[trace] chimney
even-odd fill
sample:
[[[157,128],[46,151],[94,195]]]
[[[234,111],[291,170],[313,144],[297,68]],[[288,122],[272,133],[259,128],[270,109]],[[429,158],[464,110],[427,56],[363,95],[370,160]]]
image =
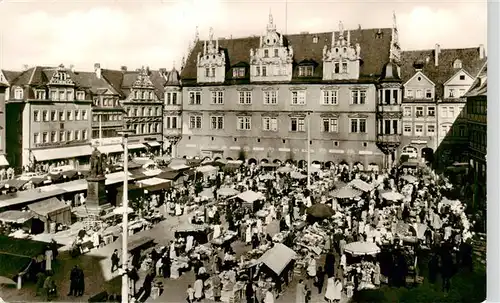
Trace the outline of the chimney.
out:
[[[485,55],[485,49],[483,44],[480,44],[479,47],[479,57],[480,59],[484,59]]]
[[[439,44],[435,44],[435,49],[434,56],[435,66],[438,66],[439,64],[439,55],[441,51],[440,46]]]
[[[127,66],[121,66],[121,71],[123,72],[127,72]]]
[[[101,77],[101,68],[100,63],[95,63],[94,66],[94,70],[97,78],[100,79]]]

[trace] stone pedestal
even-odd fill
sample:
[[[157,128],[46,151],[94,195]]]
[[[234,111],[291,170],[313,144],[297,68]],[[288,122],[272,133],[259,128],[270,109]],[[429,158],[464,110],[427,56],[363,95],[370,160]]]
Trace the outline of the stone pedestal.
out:
[[[92,212],[93,214],[97,215],[107,208],[111,207],[107,200],[105,185],[105,176],[98,176],[96,177],[91,177],[87,178],[88,187],[87,192],[86,207],[88,212]]]

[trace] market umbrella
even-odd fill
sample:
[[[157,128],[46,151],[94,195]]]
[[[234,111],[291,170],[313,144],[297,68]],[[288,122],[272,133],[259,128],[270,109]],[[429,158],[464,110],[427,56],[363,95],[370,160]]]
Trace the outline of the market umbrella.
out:
[[[414,177],[416,176],[408,175],[404,175],[400,178],[404,180],[405,180],[410,183],[414,183],[418,181],[418,178]]]
[[[329,206],[325,204],[318,203],[313,205],[306,210],[306,213],[311,216],[316,218],[323,219],[329,218],[333,216],[335,213],[333,209]]]
[[[348,184],[355,188],[360,190],[364,192],[370,192],[372,189],[373,191],[373,185],[370,184],[360,179],[354,179]]]
[[[361,242],[357,241],[359,242],[353,242],[348,244],[344,247],[344,251],[354,256],[374,255],[380,253],[380,249],[375,243],[369,242]]]
[[[235,189],[227,187],[221,187],[217,192],[219,196],[227,197],[228,196],[234,196],[240,193],[239,192],[239,191]]]
[[[288,166],[284,166],[279,168],[278,167],[277,171],[283,173],[288,173],[293,171],[294,170],[290,167]]]
[[[113,213],[119,215],[123,214],[125,210],[123,206],[119,206],[121,207],[118,207],[114,209],[113,208]],[[127,213],[132,213],[133,211],[133,209],[129,207],[127,207]]]
[[[307,176],[302,174],[298,172],[292,172],[291,174],[291,178],[301,180],[299,179],[303,179],[307,178]]]
[[[396,201],[404,199],[404,195],[401,194],[397,192],[390,191],[381,194],[382,198],[389,201]]]
[[[355,189],[349,186],[346,186],[339,189],[337,189],[331,192],[330,195],[335,198],[346,199],[350,199],[361,196],[362,192]]]
[[[262,176],[259,178],[262,180],[274,180],[275,178],[275,177],[269,174],[266,174]]]
[[[15,285],[13,286],[17,285],[17,283],[11,279],[8,278],[3,276],[0,276],[0,285]]]

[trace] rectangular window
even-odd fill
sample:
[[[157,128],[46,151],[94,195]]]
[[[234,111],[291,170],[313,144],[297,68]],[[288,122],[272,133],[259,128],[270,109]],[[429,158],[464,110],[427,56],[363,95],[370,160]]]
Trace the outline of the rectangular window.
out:
[[[455,116],[455,108],[453,107],[449,107],[448,111],[449,111],[448,113],[450,118],[454,118]]]
[[[82,120],[87,120],[88,118],[88,114],[87,110],[82,110]]]
[[[67,131],[67,139],[68,141],[72,141],[74,140],[73,131]]]
[[[267,67],[266,66],[262,66],[262,76],[265,77],[267,76]]]
[[[38,110],[34,110],[33,115],[34,118],[33,118],[35,122],[40,122],[41,118],[40,115],[40,111]]]
[[[448,108],[446,107],[442,107],[441,110],[441,116],[445,118],[449,117],[448,116]]]
[[[347,73],[348,71],[348,63],[344,61],[343,63],[342,61],[342,73]]]
[[[407,90],[406,93],[406,97],[410,99],[412,99],[414,97],[413,92],[413,90]]]
[[[465,89],[459,89],[459,97],[461,97],[465,95]]]
[[[274,49],[274,57],[279,57],[279,50],[278,49]]]
[[[59,134],[59,142],[63,142],[65,141],[66,133],[65,131],[60,131]]]
[[[322,122],[323,127],[322,131],[325,132],[338,132],[338,119],[334,118],[325,118],[323,119],[322,120],[323,124]]]
[[[352,133],[366,133],[366,119],[364,118],[352,118],[351,121],[350,126],[351,124],[350,131]]]
[[[43,117],[42,117],[44,122],[48,122],[49,120],[49,112],[47,110],[43,110]]]
[[[57,121],[57,112],[54,110],[53,109],[50,113],[50,121]]]
[[[424,108],[422,107],[416,107],[416,117],[422,117],[424,114]]]
[[[366,91],[364,90],[354,90],[352,91],[351,92],[351,104],[365,104],[366,102]]]
[[[415,125],[415,135],[418,136],[422,136],[423,134],[423,125],[419,124]]]
[[[264,104],[269,105],[276,105],[278,101],[277,96],[277,91],[273,90],[269,91],[264,91]]]
[[[81,91],[77,91],[76,94],[76,99],[80,101],[84,100],[85,98],[85,92]]]
[[[294,105],[305,105],[306,103],[306,92],[305,90],[301,90],[299,91],[292,91],[291,94],[291,104]]]
[[[81,140],[81,134],[80,130],[75,130],[75,140]]]
[[[250,130],[251,128],[251,117],[247,116],[243,116],[245,117],[237,117],[238,124],[237,125],[237,129],[240,130]]]
[[[212,104],[224,104],[224,92],[222,91],[212,91],[211,94],[211,100]]]
[[[322,93],[323,94],[322,103],[324,105],[337,105],[338,103],[338,91],[336,90],[323,90]]]
[[[251,104],[252,102],[252,92],[250,91],[240,91],[239,94],[239,104]]]
[[[59,111],[59,121],[65,121],[65,112],[66,111],[63,110]]]
[[[233,68],[233,78],[243,78],[245,75],[245,68]]]
[[[435,133],[435,125],[431,124],[428,124],[427,127],[427,136],[433,136]]]
[[[193,116],[190,116],[190,128],[193,129],[201,129],[202,127],[202,116],[195,115],[191,115]]]
[[[426,98],[428,99],[432,99],[432,91],[431,89],[427,89],[426,92]]]
[[[340,64],[339,62],[335,62],[334,65],[334,69],[333,73],[335,74],[339,74],[340,72]]]
[[[214,129],[223,129],[224,127],[224,117],[222,116],[212,116],[211,119],[211,128]]]
[[[59,93],[59,100],[62,101],[66,101],[66,94],[64,90],[60,90]]]
[[[45,98],[45,94],[46,94],[44,90],[37,90],[36,93],[36,99],[40,100],[44,100]]]
[[[210,77],[210,68],[205,68],[205,77]]]
[[[433,106],[429,106],[427,109],[427,115],[431,117],[434,117],[435,115],[435,107]]]
[[[416,90],[416,97],[417,99],[421,99],[423,98],[423,94],[422,90],[418,89],[420,90]]]
[[[269,50],[265,49],[264,52],[264,57],[267,58],[269,57]]]
[[[75,121],[80,121],[81,119],[81,114],[80,110],[75,110]]]
[[[211,77],[215,77],[216,69],[215,68],[211,68]]]
[[[411,124],[404,124],[403,129],[404,134],[407,135],[411,135],[412,133],[412,128]]]
[[[39,144],[40,142],[40,134],[38,133],[34,133],[34,142],[35,144]]]
[[[49,136],[47,132],[45,132],[44,131],[43,136],[42,140],[43,138],[43,143],[48,143],[49,141]]]
[[[300,66],[299,69],[299,77],[309,77],[313,76],[313,66]]]
[[[256,69],[256,76],[260,76],[261,74],[260,69],[261,71],[260,67],[257,66]]]
[[[189,104],[194,105],[201,105],[202,102],[201,97],[201,92],[197,91],[195,92],[189,92]]]
[[[262,129],[265,131],[277,131],[278,129],[278,122],[277,118],[273,117],[263,117],[262,122]]]
[[[305,118],[297,117],[292,117],[290,121],[290,131],[293,132],[304,132],[305,130]]]
[[[50,138],[50,142],[57,142],[58,137],[56,131],[52,131],[51,134]]]
[[[403,115],[406,116],[411,116],[412,114],[412,108],[410,107],[404,107],[403,111]]]
[[[455,96],[455,89],[449,89],[449,98],[454,98]]]

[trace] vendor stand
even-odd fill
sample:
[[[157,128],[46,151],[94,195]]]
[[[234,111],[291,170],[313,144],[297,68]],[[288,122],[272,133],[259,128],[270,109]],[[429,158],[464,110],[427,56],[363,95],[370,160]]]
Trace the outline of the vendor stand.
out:
[[[208,242],[211,235],[212,235],[208,226],[204,225],[184,224],[176,228],[175,235],[174,233],[175,238],[186,238],[189,236],[193,236],[194,240],[199,244],[204,244]]]
[[[372,277],[376,270],[376,261],[373,257],[381,252],[377,244],[370,242],[358,242],[360,241],[347,244],[344,248],[344,251],[352,257],[349,260],[346,268],[348,280],[346,284],[352,287],[355,279],[355,275],[360,276],[359,282],[357,290],[368,289],[374,289],[378,283],[374,283]],[[380,273],[380,269],[378,269],[379,275]]]
[[[257,275],[259,278],[258,286],[263,288],[264,293],[266,289],[273,288],[273,290],[275,297],[281,292],[283,283],[287,285],[292,280],[293,276],[294,261],[297,255],[293,250],[283,244],[277,243],[270,249],[263,254],[257,261],[258,270]]]
[[[46,200],[31,204],[27,207],[32,211],[34,217],[44,222],[44,232],[51,233],[57,232],[59,223],[59,226],[69,227],[71,224],[71,207],[57,198],[53,197]]]

